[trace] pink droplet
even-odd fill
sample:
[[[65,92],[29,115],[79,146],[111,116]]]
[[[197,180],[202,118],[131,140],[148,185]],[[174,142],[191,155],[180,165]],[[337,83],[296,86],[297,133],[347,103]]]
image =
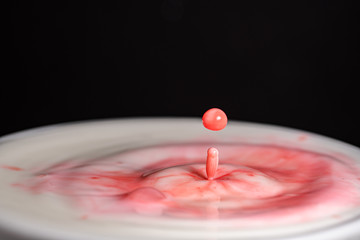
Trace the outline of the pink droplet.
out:
[[[225,128],[227,124],[227,117],[226,115],[221,109],[217,108],[212,108],[205,112],[202,119],[204,127],[210,130],[217,131],[221,130]]]

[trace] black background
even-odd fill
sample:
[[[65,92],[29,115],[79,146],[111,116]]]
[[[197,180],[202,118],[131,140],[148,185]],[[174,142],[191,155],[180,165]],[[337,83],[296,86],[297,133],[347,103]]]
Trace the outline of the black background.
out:
[[[13,1],[9,22],[12,32],[6,36],[11,42],[8,47],[11,53],[7,58],[1,86],[1,135],[33,127],[64,122],[93,119],[147,116],[194,116],[200,118],[207,108],[222,107],[230,119],[274,124],[303,129],[333,137],[360,146],[359,89],[357,85],[359,78],[357,10],[351,2],[335,1],[287,1],[282,3],[251,1],[178,0],[120,1],[64,1],[52,2]]]

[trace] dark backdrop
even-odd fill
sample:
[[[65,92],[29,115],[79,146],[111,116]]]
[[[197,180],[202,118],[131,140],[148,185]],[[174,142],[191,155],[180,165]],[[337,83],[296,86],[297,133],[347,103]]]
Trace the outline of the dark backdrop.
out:
[[[2,79],[1,95],[1,135],[28,128],[57,123],[91,119],[143,116],[196,116],[200,118],[204,111],[211,107],[223,108],[230,119],[268,123],[303,129],[333,137],[360,146],[359,89],[357,85],[359,78],[357,9],[350,2],[338,1],[287,1],[283,3],[251,1],[175,0],[119,1],[68,1],[48,2],[13,1],[10,21],[12,32],[5,37],[10,39],[10,45],[5,47],[11,50]]]

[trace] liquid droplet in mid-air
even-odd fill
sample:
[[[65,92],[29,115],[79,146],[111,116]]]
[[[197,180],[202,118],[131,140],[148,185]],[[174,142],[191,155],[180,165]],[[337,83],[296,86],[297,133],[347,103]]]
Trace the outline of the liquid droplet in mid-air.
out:
[[[203,118],[202,117],[204,127],[210,130],[217,131],[221,130],[225,128],[227,124],[227,117],[225,113],[220,109],[216,108],[213,108],[208,110],[204,113]]]

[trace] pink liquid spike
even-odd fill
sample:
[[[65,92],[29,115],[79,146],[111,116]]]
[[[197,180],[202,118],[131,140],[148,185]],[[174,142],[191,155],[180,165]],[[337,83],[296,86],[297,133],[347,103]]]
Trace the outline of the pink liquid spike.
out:
[[[218,166],[219,159],[218,157],[218,153],[219,153],[217,149],[213,147],[212,147],[208,149],[207,153],[206,170],[208,180],[213,180],[215,176]]]

